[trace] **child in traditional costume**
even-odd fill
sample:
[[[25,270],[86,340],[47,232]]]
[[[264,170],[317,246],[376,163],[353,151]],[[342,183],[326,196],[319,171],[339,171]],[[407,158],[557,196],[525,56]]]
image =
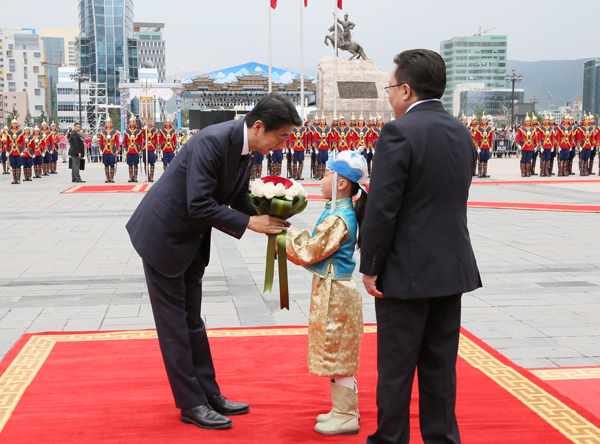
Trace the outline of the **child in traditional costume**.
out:
[[[291,262],[303,266],[313,274],[308,336],[309,340],[308,357],[309,373],[330,378],[332,409],[329,413],[318,415],[315,431],[322,434],[357,434],[359,429],[358,401],[355,376],[358,372],[361,340],[363,333],[362,298],[358,287],[352,277],[355,266],[354,253],[356,243],[360,249],[359,228],[363,218],[366,205],[366,191],[362,188],[368,173],[365,158],[357,152],[344,151],[328,159],[326,174],[322,180],[322,196],[329,201],[312,234],[307,230],[297,232],[291,229],[287,233],[287,257]],[[360,197],[354,206],[352,198],[360,192]]]

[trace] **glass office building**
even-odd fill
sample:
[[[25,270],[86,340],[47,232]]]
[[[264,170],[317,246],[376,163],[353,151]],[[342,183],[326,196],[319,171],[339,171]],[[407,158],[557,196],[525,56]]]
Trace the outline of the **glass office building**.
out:
[[[54,91],[58,82],[58,69],[61,64],[65,62],[65,55],[61,54],[64,48],[64,39],[60,37],[46,37],[42,36],[41,38],[44,43],[44,48],[45,62],[49,63],[45,66],[47,77],[47,90],[48,114],[51,115],[56,110],[55,91]]]
[[[79,60],[82,73],[88,75],[91,81],[106,85],[108,103],[119,104],[119,96],[118,85],[120,81],[120,69],[124,70],[127,81],[137,81],[137,41],[134,37],[133,18],[133,0],[79,0],[79,26],[80,34],[77,42],[78,46]]]
[[[447,77],[446,89],[442,99],[444,107],[452,113],[454,92],[458,84],[475,83],[484,83],[486,88],[505,88],[506,63],[507,57],[507,36],[487,36],[483,35],[468,37],[455,37],[440,43],[440,53],[446,63]]]
[[[463,114],[470,116],[475,113],[476,115],[482,108],[486,115],[490,115],[496,118],[503,119],[509,114],[511,107],[512,88],[502,88],[468,87],[471,85],[460,85],[454,94],[452,113],[457,116]],[[523,89],[515,89],[514,95],[515,103],[523,103],[525,94]]]
[[[593,59],[584,63],[583,90],[583,111],[585,112],[594,114],[598,123],[600,116],[600,59]]]

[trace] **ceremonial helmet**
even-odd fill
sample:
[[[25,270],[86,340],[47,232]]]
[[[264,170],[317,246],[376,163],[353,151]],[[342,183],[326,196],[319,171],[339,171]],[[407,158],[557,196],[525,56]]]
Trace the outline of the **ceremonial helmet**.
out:
[[[343,115],[340,115],[338,121],[343,120],[345,121],[345,119]]]
[[[48,126],[48,123],[45,121],[44,120],[41,124],[41,127],[45,126],[44,125]],[[34,130],[35,132],[35,127]]]
[[[526,121],[530,121],[532,120],[530,116],[529,117],[529,113],[527,113],[525,120]]]
[[[51,128],[52,126],[55,127],[56,127],[56,125],[53,121],[51,124]]]
[[[172,123],[170,118],[166,117],[168,118],[166,118],[164,123]]]
[[[24,129],[24,131],[31,132],[31,130],[27,125]]]
[[[18,126],[18,123],[16,119],[13,119],[11,122],[11,127],[12,125],[13,124],[17,124]]]
[[[130,117],[129,122],[130,123],[136,123],[136,121],[135,117],[131,116],[133,117]]]
[[[369,114],[370,118],[369,116],[369,122],[374,122],[375,120],[371,113]]]
[[[36,125],[33,130],[35,134],[36,130],[38,132],[40,132],[40,128]],[[45,123],[47,122],[43,122],[42,125]]]
[[[361,113],[358,119],[360,122],[360,120],[365,121],[365,119],[362,113],[362,110]]]
[[[463,112],[460,118],[461,121],[467,121],[468,119],[466,115],[463,113],[465,112]]]
[[[536,115],[532,113],[532,119],[530,120],[534,121],[538,121],[538,119]]]
[[[352,113],[351,120],[352,121],[356,121],[356,117],[355,117],[354,113]]]
[[[111,124],[113,123],[111,118],[112,117],[108,116],[105,121],[105,125],[107,123],[111,123]]]
[[[393,113],[391,113],[390,116],[390,121],[396,120],[395,119],[395,117]]]
[[[384,120],[383,117],[378,114],[377,115],[377,121],[381,121],[379,120],[383,121]]]
[[[324,111],[323,110],[321,117],[320,121],[321,119],[321,121],[324,120],[326,121],[327,119],[325,113],[324,115]]]

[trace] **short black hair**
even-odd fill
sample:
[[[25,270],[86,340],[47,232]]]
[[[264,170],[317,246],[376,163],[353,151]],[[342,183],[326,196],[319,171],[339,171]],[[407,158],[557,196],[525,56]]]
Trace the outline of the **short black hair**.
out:
[[[82,126],[81,125],[81,123],[77,122],[75,122],[74,125],[74,127],[78,125]]]
[[[435,99],[440,99],[444,93],[446,85],[446,68],[444,60],[437,52],[425,49],[414,49],[405,51],[395,56],[394,61],[396,65],[395,77],[396,83],[406,83],[412,88],[420,100]]]
[[[299,115],[293,102],[287,98],[277,93],[271,93],[262,98],[255,106],[244,118],[247,127],[251,128],[255,122],[260,120],[265,125],[265,132],[279,129],[287,125],[302,126],[302,120]]]

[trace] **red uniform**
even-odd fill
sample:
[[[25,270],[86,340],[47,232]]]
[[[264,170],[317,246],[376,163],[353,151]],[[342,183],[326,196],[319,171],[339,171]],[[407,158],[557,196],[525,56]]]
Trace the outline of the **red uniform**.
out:
[[[519,128],[516,137],[516,141],[521,147],[523,151],[534,151],[534,149],[537,144],[538,137],[537,133],[537,129],[533,127],[528,128],[523,126]]]
[[[175,129],[172,127],[168,129],[164,128],[160,130],[159,140],[162,147],[162,151],[166,153],[175,152],[177,148],[177,134]]]
[[[142,136],[141,132],[137,127],[133,128],[129,127],[124,133],[124,145],[126,148],[126,154],[140,154],[140,146],[142,143]]]
[[[335,145],[339,151],[344,151],[349,149],[352,143],[351,136],[352,138],[352,133],[349,127],[345,123],[343,126],[339,126],[334,129],[334,141]]]
[[[538,137],[537,142],[545,150],[550,150],[555,147],[555,134],[553,126],[546,126],[542,125],[537,128],[538,133]]]
[[[370,140],[370,136],[371,130],[365,125],[363,126],[357,126],[352,129],[352,144],[351,149],[355,150],[362,145],[365,149],[369,146]]]

